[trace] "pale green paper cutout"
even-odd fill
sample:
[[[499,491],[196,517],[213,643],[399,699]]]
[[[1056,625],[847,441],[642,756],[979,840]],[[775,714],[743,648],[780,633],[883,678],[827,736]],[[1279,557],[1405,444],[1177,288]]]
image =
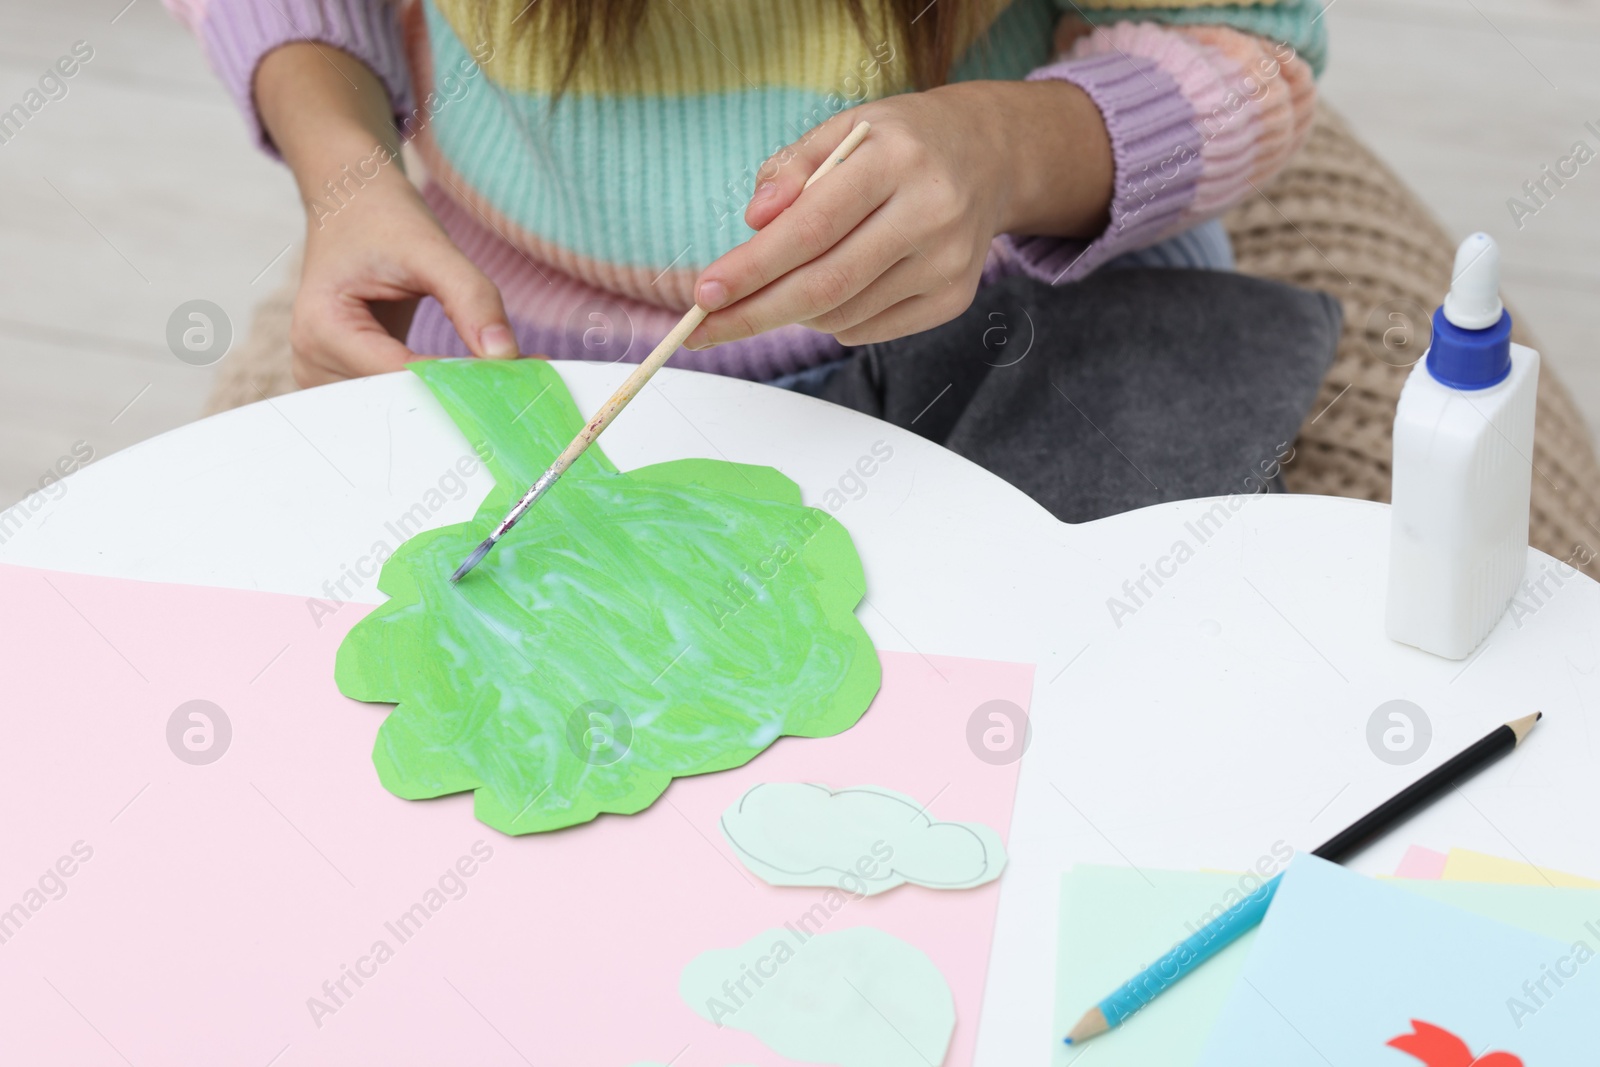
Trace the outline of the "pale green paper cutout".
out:
[[[653,804],[673,778],[744,765],[779,737],[836,735],[857,722],[880,686],[880,662],[854,611],[865,589],[861,564],[845,528],[825,513],[802,505],[798,486],[773,469],[706,460],[682,460],[620,473],[594,445],[478,568],[453,587],[447,577],[584,424],[557,372],[544,361],[429,361],[411,365],[481,455],[496,483],[472,521],[411,537],[384,565],[377,585],[390,599],[354,627],[337,652],[336,681],[353,699],[397,704],[377,735],[373,759],[382,785],[398,796],[416,800],[474,789],[477,818],[509,834],[545,831],[582,823],[604,812],[632,814]]]
[[[786,928],[766,930],[737,948],[707,951],[690,962],[680,976],[680,995],[691,1008],[712,1022],[751,1033],[777,1054],[794,1060],[845,1067],[936,1067],[944,1061],[955,1024],[954,998],[941,972],[921,950],[875,927],[858,927],[812,935]]]
[[[770,885],[836,887],[854,895],[874,895],[911,883],[928,888],[954,890],[973,888],[1000,877],[1007,855],[997,832],[982,823],[938,822],[926,813],[926,805],[900,793],[872,785],[834,791],[813,783],[765,783],[751,788],[723,814],[720,825],[725,838],[748,869]]]

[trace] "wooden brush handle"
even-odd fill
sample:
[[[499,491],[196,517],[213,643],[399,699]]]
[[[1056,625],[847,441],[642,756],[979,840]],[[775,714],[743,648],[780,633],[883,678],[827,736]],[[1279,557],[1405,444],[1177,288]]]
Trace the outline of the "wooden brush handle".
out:
[[[637,367],[557,458],[550,468],[557,476],[565,472],[626,406],[634,399],[660,367],[673,355],[690,333],[702,323],[709,313],[696,304]]]
[[[691,332],[704,321],[710,313],[696,304],[638,366],[553,463],[550,469],[557,477],[563,474],[637,395],[656,372],[678,349]],[[808,188],[849,156],[870,131],[870,123],[863,121],[858,123],[836,149],[809,177],[803,188]]]

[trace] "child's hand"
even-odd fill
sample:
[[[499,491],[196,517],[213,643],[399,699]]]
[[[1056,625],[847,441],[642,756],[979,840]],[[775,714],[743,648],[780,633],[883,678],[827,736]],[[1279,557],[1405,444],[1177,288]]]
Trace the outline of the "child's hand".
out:
[[[319,213],[309,218],[305,265],[295,302],[291,332],[294,378],[303,386],[402,369],[415,355],[402,343],[420,297],[434,295],[473,353],[490,358],[514,358],[518,349],[496,286],[455,246],[395,163],[393,175],[360,187],[336,214]]]
[[[499,358],[515,357],[517,347],[496,286],[456,248],[404,174],[387,95],[375,74],[348,53],[309,42],[295,42],[270,51],[258,66],[252,89],[264,126],[293,171],[307,209],[308,231],[304,269],[295,304],[291,332],[294,377],[301,386],[402,369],[415,355],[402,344],[420,297],[434,295],[474,355]]]
[[[794,322],[834,335],[846,346],[887,340],[928,329],[957,317],[972,302],[993,237],[1008,232],[1090,237],[1104,228],[1110,200],[1113,168],[1109,138],[1099,111],[1086,94],[1067,82],[971,82],[886,98],[840,113],[764,164],[745,221],[759,233],[705,269],[696,285],[697,302],[713,312],[686,342],[691,349],[736,340]],[[873,130],[846,162],[801,195],[805,180],[858,121],[870,120]]]

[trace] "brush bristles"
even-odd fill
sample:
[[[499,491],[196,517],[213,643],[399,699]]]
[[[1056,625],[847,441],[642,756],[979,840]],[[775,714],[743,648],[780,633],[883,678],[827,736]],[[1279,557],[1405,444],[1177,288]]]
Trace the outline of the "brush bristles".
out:
[[[488,553],[494,546],[495,542],[492,537],[483,541],[473,552],[456,570],[452,575],[450,581],[456,584],[479,563],[485,558]]]

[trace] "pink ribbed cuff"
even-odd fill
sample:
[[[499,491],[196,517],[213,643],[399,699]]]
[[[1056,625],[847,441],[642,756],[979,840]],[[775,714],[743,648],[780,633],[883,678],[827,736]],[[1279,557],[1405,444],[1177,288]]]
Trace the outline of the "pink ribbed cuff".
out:
[[[1079,279],[1117,255],[1153,244],[1175,230],[1193,201],[1201,169],[1201,138],[1194,123],[1195,113],[1176,80],[1152,58],[1116,54],[1067,59],[1032,72],[1027,80],[1059,79],[1076,85],[1087,93],[1103,114],[1111,142],[1115,166],[1111,220],[1106,230],[1091,242],[1054,237],[1011,235],[1002,238],[1018,265],[1030,276],[1053,284]]]
[[[381,0],[209,0],[200,25],[200,35],[212,65],[253,126],[259,145],[270,154],[277,154],[256,110],[253,94],[253,78],[260,61],[272,50],[292,42],[316,42],[344,50],[371,68],[387,90],[396,119],[411,111],[411,89],[396,5]]]
[[[1099,29],[1078,41],[1072,51],[1075,58],[1114,53],[1151,57],[1173,76],[1195,113],[1202,142],[1202,166],[1190,211],[1198,220],[1227,209],[1249,191],[1248,182],[1256,156],[1257,131],[1249,114],[1241,115],[1227,106],[1245,77],[1235,57],[1190,37],[1185,31],[1149,22],[1119,22]]]

